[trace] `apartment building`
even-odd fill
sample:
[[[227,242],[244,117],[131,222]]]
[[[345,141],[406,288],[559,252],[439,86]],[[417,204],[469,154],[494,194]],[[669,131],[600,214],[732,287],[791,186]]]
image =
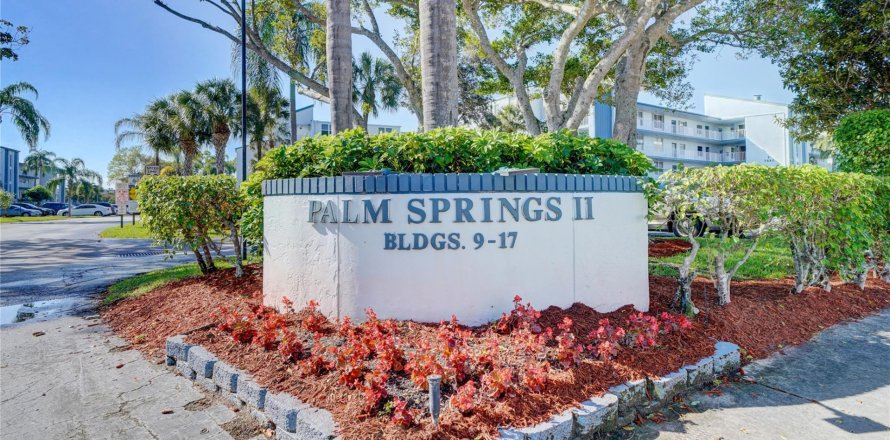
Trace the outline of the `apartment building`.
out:
[[[19,195],[19,176],[20,172],[19,157],[19,151],[8,147],[0,146],[0,167],[2,167],[2,171],[0,171],[0,178],[2,178],[2,189],[7,192],[14,194],[17,198]]]
[[[702,114],[643,103],[639,103],[636,122],[638,133],[635,148],[651,158],[656,167],[655,175],[678,166],[697,167],[718,164],[758,163],[768,165],[793,165],[813,162],[816,158],[809,143],[796,141],[781,123],[788,116],[789,112],[787,104],[764,101],[757,97],[750,99],[705,95]],[[592,136],[611,137],[614,123],[614,109],[607,105],[597,103],[591,113]]]
[[[832,164],[813,150],[809,143],[796,141],[780,122],[789,116],[788,104],[765,101],[758,98],[748,99],[705,94],[702,114],[639,102],[636,123],[638,132],[635,148],[651,158],[657,169],[653,176],[678,166],[695,167],[719,164],[759,163],[769,165],[789,165],[811,163],[830,168]],[[579,128],[578,133],[603,138],[612,138],[615,109],[604,103],[595,103],[587,120]],[[492,101],[492,110],[496,112],[508,105],[516,105],[515,97],[503,96]],[[534,99],[531,104],[537,118],[544,120],[542,99]]]
[[[320,103],[318,104],[311,104],[301,108],[296,109],[297,140],[318,135],[327,135],[331,134],[331,124],[329,120],[323,119],[316,119],[314,113],[315,109],[318,108],[321,114],[330,115],[328,104]],[[372,124],[368,123],[367,130],[369,134],[374,135],[401,131],[401,125],[383,124]],[[238,182],[242,181],[241,159],[244,154],[239,146],[236,150],[236,175]],[[248,169],[252,170],[255,156],[255,152],[252,148],[248,148],[246,160],[248,164]],[[283,126],[287,126],[288,122],[282,121]]]

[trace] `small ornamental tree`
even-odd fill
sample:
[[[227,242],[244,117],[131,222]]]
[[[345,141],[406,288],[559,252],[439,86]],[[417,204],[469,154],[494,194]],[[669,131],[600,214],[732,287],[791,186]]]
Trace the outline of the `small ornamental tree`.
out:
[[[774,202],[779,230],[789,239],[795,271],[795,292],[799,293],[810,286],[819,286],[826,290],[831,290],[830,273],[835,272],[847,281],[858,279],[867,268],[866,255],[875,243],[873,232],[880,228],[879,207],[875,190],[877,180],[871,177],[854,173],[831,173],[819,167],[806,166],[777,168],[779,185]]]
[[[236,278],[242,275],[240,220],[244,210],[244,204],[241,195],[236,189],[235,180],[232,176],[215,175],[211,176],[147,176],[141,180],[138,187],[139,203],[144,223],[153,239],[170,253],[186,249],[192,251],[202,272],[206,274],[216,270],[214,254],[235,264]],[[221,253],[224,239],[229,239],[235,251],[233,259]],[[223,236],[222,240],[215,240],[213,236]]]
[[[714,258],[711,264],[712,277],[718,296],[718,301],[722,306],[731,302],[730,288],[732,278],[753,253],[766,226],[773,216],[772,199],[774,198],[776,183],[774,168],[758,165],[745,164],[734,166],[719,166],[693,169],[692,172],[698,174],[701,187],[703,191],[697,199],[694,208],[707,225],[717,226],[719,230],[715,237],[719,239],[715,248]],[[730,255],[743,250],[745,254],[731,266],[727,266]],[[741,240],[743,235],[751,240]]]
[[[49,200],[53,198],[53,194],[45,187],[40,185],[36,185],[23,193],[23,196],[28,199],[33,201],[38,204],[44,201]]]
[[[0,189],[0,209],[8,209],[15,200],[15,198],[13,194],[4,190]]]
[[[837,166],[839,170],[869,174],[880,176],[890,176],[890,109],[879,109],[849,114],[842,119],[834,133],[834,142],[837,149]]]
[[[702,222],[701,214],[694,209],[703,191],[701,175],[692,169],[682,167],[662,174],[659,178],[654,190],[655,210],[662,210],[669,212],[675,223],[680,222],[678,231],[686,231],[685,236],[692,246],[678,269],[678,285],[672,305],[676,309],[681,313],[690,317],[695,315],[697,311],[692,301],[692,283],[697,274],[694,270],[693,265],[701,245],[696,237],[698,230],[695,223]]]

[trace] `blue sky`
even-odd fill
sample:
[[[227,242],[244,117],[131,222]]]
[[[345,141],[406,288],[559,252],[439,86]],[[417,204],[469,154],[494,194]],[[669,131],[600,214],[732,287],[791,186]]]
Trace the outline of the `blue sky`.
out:
[[[116,120],[140,111],[149,100],[183,88],[191,88],[197,81],[213,77],[232,77],[230,42],[223,37],[172,16],[148,0],[3,0],[0,17],[31,28],[31,43],[19,51],[20,59],[16,62],[4,60],[0,68],[0,85],[27,80],[41,92],[36,105],[52,124],[51,137],[39,146],[65,157],[79,157],[86,160],[87,166],[104,174],[114,151],[113,125]],[[695,89],[691,110],[700,110],[704,93],[744,97],[761,94],[765,100],[789,102],[793,95],[783,88],[776,68],[763,59],[737,60],[733,50],[725,49],[711,54],[702,54],[689,79]],[[21,150],[23,156],[27,154],[27,148],[15,128],[5,121],[0,128],[0,144]],[[216,14],[196,0],[173,0],[187,11],[197,11],[212,21],[230,27],[226,18]],[[399,124],[408,129],[416,128],[416,118],[405,110],[381,115],[380,122]],[[376,49],[362,37],[354,37],[354,52]],[[309,98],[298,97],[298,107],[312,102]],[[391,29],[396,24],[381,20],[382,27]],[[644,95],[641,101],[656,102]]]

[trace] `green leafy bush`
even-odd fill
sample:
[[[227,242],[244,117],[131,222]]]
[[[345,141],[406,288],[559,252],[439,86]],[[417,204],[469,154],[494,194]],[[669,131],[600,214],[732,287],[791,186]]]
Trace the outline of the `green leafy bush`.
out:
[[[844,171],[858,172],[881,176],[890,176],[890,109],[880,109],[850,114],[842,118],[834,134],[834,139],[837,150],[837,168]]]
[[[322,136],[302,139],[292,146],[274,149],[266,154],[257,164],[254,172],[243,186],[250,204],[244,223],[244,235],[257,244],[262,240],[262,205],[261,184],[263,180],[283,178],[329,176],[337,176],[344,172],[386,169],[404,173],[469,173],[492,172],[504,167],[519,168],[537,168],[546,173],[575,173],[643,176],[654,167],[646,156],[614,140],[577,136],[565,131],[532,136],[524,134],[474,130],[465,128],[444,128],[422,133],[393,133],[370,136],[360,129],[346,131],[337,136]]]
[[[23,196],[28,199],[37,203],[54,198],[52,192],[43,186],[37,185],[23,192]]]
[[[236,182],[232,176],[214,175],[210,176],[149,176],[142,179],[138,185],[139,203],[144,225],[153,239],[171,253],[183,250],[192,251],[202,272],[206,274],[216,270],[214,256],[232,261],[236,268],[236,276],[240,276],[242,272],[240,249],[240,221],[245,206],[241,195],[236,189]],[[214,240],[213,236],[221,236],[230,241],[236,251],[234,258],[225,257],[222,251],[223,240]]]
[[[0,209],[8,209],[15,200],[15,198],[13,194],[4,190],[0,189]]]

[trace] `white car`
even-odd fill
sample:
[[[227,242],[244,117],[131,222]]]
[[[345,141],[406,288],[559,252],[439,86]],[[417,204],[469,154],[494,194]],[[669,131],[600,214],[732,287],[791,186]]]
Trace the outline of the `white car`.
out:
[[[72,216],[106,216],[112,214],[112,208],[95,204],[82,204],[74,207],[71,212]],[[59,212],[60,215],[67,216],[70,212],[66,209]]]

